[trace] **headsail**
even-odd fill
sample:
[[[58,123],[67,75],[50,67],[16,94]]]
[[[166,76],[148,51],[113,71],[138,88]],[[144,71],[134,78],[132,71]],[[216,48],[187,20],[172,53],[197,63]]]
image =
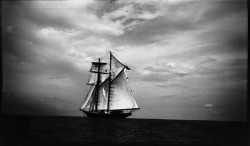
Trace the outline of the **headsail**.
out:
[[[83,109],[87,110],[90,110],[92,101],[93,101],[93,98],[95,86],[93,84],[90,88],[86,98],[85,99],[80,109],[85,110]]]

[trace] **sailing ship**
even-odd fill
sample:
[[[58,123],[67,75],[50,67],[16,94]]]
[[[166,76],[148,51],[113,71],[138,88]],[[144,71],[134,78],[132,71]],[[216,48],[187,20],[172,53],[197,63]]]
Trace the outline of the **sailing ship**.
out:
[[[93,62],[90,71],[91,75],[87,84],[90,86],[88,93],[80,109],[82,111],[89,117],[102,117],[121,118],[125,118],[132,115],[132,111],[133,112],[140,109],[137,104],[130,86],[127,74],[127,70],[131,70],[129,67],[123,64],[113,55],[110,50],[108,57],[109,56],[106,60],[98,58],[98,62]]]

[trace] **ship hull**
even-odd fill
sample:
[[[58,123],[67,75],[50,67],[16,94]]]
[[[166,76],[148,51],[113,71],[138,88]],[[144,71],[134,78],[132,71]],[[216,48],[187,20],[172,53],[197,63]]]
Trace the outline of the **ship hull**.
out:
[[[132,113],[95,113],[91,112],[83,111],[87,116],[87,117],[94,118],[102,117],[107,118],[124,118],[128,117],[132,115]]]

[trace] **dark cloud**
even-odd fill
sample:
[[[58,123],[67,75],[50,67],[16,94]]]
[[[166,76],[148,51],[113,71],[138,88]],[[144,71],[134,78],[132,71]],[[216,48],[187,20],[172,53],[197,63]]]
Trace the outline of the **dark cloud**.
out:
[[[200,65],[210,63],[217,61],[217,59],[209,57],[206,58],[198,63],[198,65]]]
[[[80,116],[80,112],[73,112],[71,111],[76,111],[78,105],[68,100],[63,99],[59,97],[48,97],[41,95],[40,96],[34,95],[26,95],[18,93],[4,93],[3,100],[3,113],[6,114],[10,114],[19,115],[17,114],[26,115],[53,115],[66,116],[64,115],[72,116],[72,112],[76,117],[76,115]]]
[[[231,34],[231,37],[230,37],[224,42],[227,43],[231,52],[246,52],[247,50],[248,42],[247,37],[248,39],[247,34],[248,33],[244,33],[245,32],[241,33],[238,33],[234,34],[236,33]]]
[[[147,67],[143,68],[145,69],[140,70],[140,72],[136,71],[137,72],[130,73],[131,77],[131,79],[136,81],[151,82],[165,82],[169,80],[171,80],[178,77],[183,77],[191,75],[191,72],[181,72],[182,68],[175,70],[169,69],[169,67],[163,66],[159,66],[159,68]],[[150,72],[148,73],[141,73],[143,72]]]
[[[157,65],[159,66],[151,67],[145,67],[144,69],[147,71],[149,71],[159,75],[162,74],[162,75],[166,74],[170,74],[180,76],[185,76],[190,74],[192,72],[186,72],[183,70],[187,69],[183,66],[179,65],[178,67],[178,64],[176,68],[174,65],[174,67],[170,65],[168,66],[164,65],[164,66]]]
[[[58,54],[61,53],[59,48],[63,48],[62,43],[53,42],[53,39],[43,38],[39,36],[38,31],[42,28],[46,26],[53,26],[46,22],[45,26],[37,25],[39,18],[47,18],[48,16],[43,15],[36,9],[29,7],[31,2],[8,2],[4,2],[3,17],[3,32],[2,36],[3,63],[4,85],[5,89],[12,91],[17,91],[24,90],[28,93],[28,87],[35,91],[40,90],[35,87],[39,84],[37,80],[42,78],[46,79],[54,80],[51,78],[58,78],[58,80],[62,80],[66,78],[74,82],[73,87],[79,89],[83,82],[86,81],[88,77],[85,72],[83,72],[75,66],[74,62],[69,61]],[[47,87],[39,85],[39,89],[46,92]],[[59,22],[57,23],[63,25],[63,23]],[[52,22],[49,19],[48,22]]]
[[[203,67],[198,67],[196,71],[194,72],[203,76],[220,75],[223,74],[225,71],[222,69],[214,69]]]
[[[195,58],[205,56],[203,57],[208,56],[222,54],[231,54],[231,56],[235,56],[238,54],[245,54],[247,50],[247,43],[246,38],[247,38],[245,34],[243,35],[235,35],[229,32],[228,31],[228,36],[223,37],[219,35],[215,35],[219,32],[215,33],[211,34],[212,35],[208,37],[213,39],[213,41],[211,43],[210,41],[206,42],[206,40],[210,40],[207,37],[202,39],[201,46],[195,47],[193,49],[183,52],[181,52],[177,54],[165,56],[166,58],[173,59],[183,59]],[[202,44],[204,40],[204,47]]]
[[[239,58],[241,59],[231,59],[225,60],[225,62],[224,63],[229,65],[227,66],[241,67],[246,67],[246,66],[248,62],[248,61],[249,60],[245,59]]]
[[[182,22],[177,21],[177,22],[170,20],[169,21],[167,17],[161,17],[150,20],[149,20],[143,24],[141,24],[135,28],[134,27],[133,31],[129,31],[120,36],[114,37],[110,36],[110,40],[113,40],[117,46],[121,46],[127,44],[129,44],[133,46],[138,46],[150,44],[158,41],[160,41],[153,37],[158,36],[160,36],[164,34],[168,34],[168,36],[170,36],[179,32],[188,31],[186,30],[194,29],[194,26],[190,21],[186,20],[180,21]]]
[[[221,66],[225,66],[224,71],[225,72],[223,76],[221,78],[222,81],[233,81],[237,82],[245,80],[247,80],[247,59],[229,59],[231,60],[226,60],[221,62]]]
[[[155,73],[145,74],[143,75],[139,73],[130,73],[130,76],[131,80],[135,81],[144,82],[166,82],[170,80],[172,80],[179,77],[183,77],[191,75],[191,73],[185,73],[171,72],[167,72],[165,73]]]
[[[240,17],[244,14],[246,9],[245,2],[208,2],[210,3],[202,2],[190,2],[168,7],[166,7],[168,15],[161,16],[157,18],[147,21],[139,25],[132,30],[134,31],[127,31],[122,35],[114,37],[110,36],[110,40],[114,41],[117,46],[128,44],[138,46],[149,44],[159,41],[155,36],[163,36],[164,40],[171,39],[171,36],[188,31],[193,30],[206,29],[207,25],[205,24],[211,24],[217,21],[223,20],[223,18],[229,18]],[[216,30],[213,32],[208,32],[203,35],[207,35],[211,38],[197,37],[203,40],[202,41],[210,39],[217,40],[219,42],[227,44],[228,43],[234,43],[235,47],[243,46],[246,42],[246,33],[235,34],[234,30],[238,30],[247,29],[241,27],[235,28],[234,24],[230,25],[233,26],[229,28],[225,21],[225,27],[220,31]],[[175,14],[181,11],[187,11],[186,17],[177,18],[180,17]],[[205,13],[198,17],[201,19],[202,20],[195,20],[198,16],[199,12],[198,10],[204,8]],[[194,10],[194,16],[188,14],[190,10]],[[197,13],[196,14],[194,9],[197,9]],[[173,17],[178,17],[174,20]],[[235,21],[239,21],[240,20],[235,19]],[[246,23],[245,21],[241,23]],[[230,30],[233,28],[233,31]]]
[[[207,32],[199,36],[199,40],[200,39],[206,44],[205,40],[206,41],[211,44],[211,46],[200,48],[197,50],[197,54],[199,50],[205,52],[203,53],[215,54],[232,53],[230,54],[237,53],[245,53],[247,50],[247,46],[248,44],[247,39],[247,35],[245,31],[247,30],[247,29],[243,27],[238,27],[240,28],[234,28],[233,30],[229,31],[229,29],[223,30],[214,31],[210,32]]]
[[[211,77],[217,80],[218,81],[233,82],[231,81],[238,82],[248,79],[247,78],[247,59],[228,59],[226,60],[218,61],[212,65],[211,65],[208,67],[197,66],[197,70],[194,72],[201,75],[205,77],[211,78]]]
[[[55,82],[55,79],[58,79],[58,81],[66,79],[73,83],[72,84],[70,88],[71,89],[78,89],[80,90],[83,85],[88,80],[87,69],[85,72],[77,69],[73,66],[75,65],[66,61],[54,60],[49,60],[47,63],[43,64],[36,64],[20,65],[16,64],[16,65],[13,64],[5,65],[3,73],[4,73],[4,86],[9,89],[16,90],[20,91],[21,88],[21,90],[26,86],[27,86],[25,90],[25,91],[29,91],[29,87],[30,88],[35,91],[40,90],[36,88],[36,86],[30,86],[30,84],[42,84],[36,81],[39,79],[42,81],[43,80],[47,79],[51,82]],[[39,89],[42,90],[46,90],[44,91],[45,93],[48,85],[44,85]],[[58,91],[55,90],[54,94],[56,94]],[[66,80],[64,84],[67,84]],[[20,84],[24,84],[21,87]]]
[[[158,98],[168,98],[166,99],[171,98],[175,97],[175,95],[167,95],[165,96],[161,96]]]
[[[246,1],[213,1],[215,2],[210,2],[210,6],[209,7],[202,16],[198,23],[204,24],[205,23],[209,23],[213,21],[217,21],[226,17],[229,17],[236,14],[236,13],[240,13],[246,11],[247,11],[247,6]]]
[[[143,69],[148,70],[154,72],[167,72],[168,70],[168,68],[166,67],[160,68],[146,67]]]
[[[194,21],[195,17],[193,17],[190,15],[185,15],[188,17],[185,17],[177,15],[180,11],[185,11],[185,10],[189,11],[190,9],[194,10],[201,3],[197,2],[191,2],[189,3],[188,3],[170,6],[165,5],[161,7],[155,7],[154,5],[150,6],[149,10],[156,12],[154,11],[156,11],[160,13],[164,13],[164,15],[160,15],[160,16],[150,20],[134,19],[130,19],[130,21],[141,21],[144,23],[141,23],[135,27],[134,27],[132,31],[127,31],[123,34],[122,35],[113,37],[114,36],[109,36],[110,40],[114,41],[116,46],[120,46],[128,44],[134,46],[138,46],[150,44],[156,42],[161,41],[161,35],[165,40],[170,39],[172,35],[174,35],[185,32],[186,31],[193,30],[197,28]],[[147,6],[146,8],[142,7],[142,8],[138,10],[135,7],[135,11],[143,12],[144,11],[148,11]],[[156,36],[160,38],[155,38]]]
[[[15,36],[11,37],[9,37],[5,36],[2,40],[4,41],[2,47],[4,55],[3,56],[5,59],[5,61],[9,61],[11,62],[15,61],[18,63],[26,62],[30,62],[37,61],[40,57],[39,53],[35,50],[34,49],[32,43],[28,41],[19,39],[15,39]]]
[[[36,2],[28,1],[30,2],[24,1],[16,1],[12,2],[6,1],[2,3],[6,6],[3,9],[3,17],[5,21],[10,21],[5,23],[7,24],[11,23],[12,24],[19,25],[18,21],[19,22],[26,21],[33,23],[41,28],[51,26],[49,27],[54,27],[62,29],[70,29],[74,28],[74,22],[67,20],[70,19],[65,16],[59,14],[63,11],[73,12],[70,6],[64,8],[64,6],[60,7],[60,3],[57,4],[59,5],[52,7],[48,5],[52,4],[50,5],[56,5],[52,2],[40,3],[41,7],[33,6],[37,3]],[[73,7],[73,11],[77,11],[75,10],[81,11],[81,9],[74,9]]]
[[[131,77],[130,76],[131,80],[135,81],[150,82],[164,82],[168,80],[169,79],[168,76],[162,75],[160,75],[156,73],[154,73],[146,75],[142,75],[138,73],[130,73]]]
[[[238,121],[242,120],[246,120],[247,113],[246,110],[246,102],[243,100],[242,100],[245,93],[243,93],[242,87],[235,87],[235,89],[231,89],[235,92],[231,92],[230,90],[225,90],[225,94],[213,95],[216,99],[216,102],[212,104],[214,105],[213,110],[214,111],[215,111],[219,114],[217,115],[212,115],[215,116],[216,118],[220,117],[222,119],[230,121],[232,120],[233,121],[237,120]]]
[[[181,84],[169,84],[167,85],[156,85],[156,87],[167,88],[182,88],[189,89],[189,87],[185,85]]]

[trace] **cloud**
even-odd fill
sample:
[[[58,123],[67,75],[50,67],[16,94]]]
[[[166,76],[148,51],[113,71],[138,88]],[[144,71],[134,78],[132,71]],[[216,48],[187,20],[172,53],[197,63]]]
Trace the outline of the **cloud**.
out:
[[[181,84],[169,84],[167,85],[156,85],[157,87],[166,88],[187,88],[188,90],[189,87],[185,85]]]
[[[77,104],[74,103],[74,101],[61,98],[62,97],[55,97],[57,96],[52,97],[40,96],[38,98],[36,94],[34,98],[34,95],[23,95],[19,93],[10,93],[8,94],[4,94],[3,111],[6,114],[12,114],[16,115],[18,112],[18,114],[27,115],[50,115],[59,116],[57,115],[66,116],[64,115],[72,116],[73,112],[75,117],[81,115],[76,113],[78,112],[75,112],[77,108]]]
[[[165,57],[171,57],[172,54],[174,59],[179,53],[181,58],[190,58],[205,54],[226,53],[230,51],[234,51],[239,52],[235,47],[245,49],[246,40],[246,31],[247,29],[246,24],[246,20],[242,16],[245,12],[240,9],[241,5],[238,6],[239,8],[231,11],[234,11],[233,15],[226,15],[226,13],[220,17],[222,19],[216,19],[209,21],[205,23],[200,23],[201,19],[206,19],[206,14],[208,11],[212,11],[211,7],[213,8],[214,3],[208,2],[203,2],[197,1],[195,2],[183,3],[173,6],[166,6],[165,9],[161,9],[163,16],[153,19],[153,21],[145,21],[142,25],[138,25],[138,27],[134,27],[133,31],[125,31],[124,34],[117,37],[110,37],[109,41],[114,41],[116,47],[130,44],[130,47],[134,46],[139,47],[139,46],[144,47],[148,44],[158,43],[157,46],[153,46],[157,52],[159,49],[157,48],[166,49],[165,54],[170,54]],[[236,23],[240,21],[243,22],[240,27],[235,27]],[[231,5],[227,4],[226,11],[230,11],[230,6]],[[218,12],[220,6],[223,7],[221,3],[217,6]],[[234,44],[234,47],[229,44]]]
[[[209,108],[213,108],[214,107],[213,104],[204,104],[204,107]]]
[[[183,77],[187,75],[190,75],[192,72],[193,68],[194,67],[188,64],[173,63],[169,63],[164,65],[159,65],[147,67],[143,68],[150,74],[156,74],[157,76],[161,75],[160,76],[168,75],[173,77],[176,76]]]
[[[89,11],[88,12],[88,7],[93,5],[94,6],[96,5],[94,1],[90,0],[85,2],[77,1],[44,1],[30,2],[26,2],[18,8],[21,10],[25,10],[22,16],[31,21],[35,24],[41,27],[47,27],[47,26],[59,28],[63,30],[67,29],[70,30],[75,30],[87,33],[88,34],[101,34],[120,35],[122,32],[118,23],[113,22],[108,20],[104,18],[101,19]]]
[[[229,16],[235,15],[235,13],[243,12],[247,10],[246,3],[246,1],[233,1],[227,2],[229,1],[222,1],[224,0],[220,1],[210,2],[209,8],[208,6],[205,12],[204,10],[203,16],[199,21],[199,23],[208,23],[212,21],[217,21],[226,17],[231,17]]]
[[[110,23],[108,24],[116,24],[117,30],[118,28],[121,32],[118,36],[123,34],[134,29],[137,26],[139,26],[148,21],[154,19],[163,15],[162,11],[157,11],[157,10],[153,12],[152,11],[148,11],[148,9],[145,9],[145,5],[138,5],[137,2],[125,3],[120,2],[120,7],[114,9],[108,12],[104,13],[104,14],[101,18],[106,21]],[[155,6],[153,5],[148,5],[151,6]]]
[[[193,18],[195,17],[190,17],[198,13],[193,12],[200,6],[202,6],[201,3],[195,3],[174,6],[174,7],[166,5],[160,1],[156,2],[137,5],[136,2],[127,5],[131,8],[124,13],[118,13],[123,15],[122,20],[128,20],[129,23],[135,22],[135,25],[133,25],[133,31],[126,31],[121,35],[117,37],[110,37],[110,39],[115,41],[116,46],[120,46],[129,43],[129,44],[139,46],[159,41],[165,39],[166,35],[170,36],[177,33],[190,30],[195,29],[195,25],[193,23]],[[183,9],[187,10],[183,13]]]
[[[158,98],[173,98],[175,96],[173,95],[170,95],[166,96],[161,96]]]
[[[198,65],[200,65],[210,63],[217,61],[217,59],[209,57],[206,58],[198,63]]]

